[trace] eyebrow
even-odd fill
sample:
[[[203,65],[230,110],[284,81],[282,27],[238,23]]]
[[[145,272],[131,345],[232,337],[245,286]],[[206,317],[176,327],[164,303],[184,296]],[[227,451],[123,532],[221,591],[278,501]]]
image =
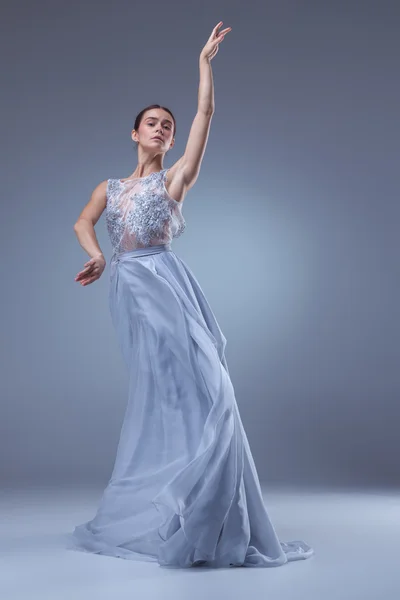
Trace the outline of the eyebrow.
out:
[[[146,120],[149,119],[153,119],[157,120],[157,117],[153,116],[150,116],[146,118]],[[163,120],[168,122],[172,124],[172,121],[166,118],[164,119]]]

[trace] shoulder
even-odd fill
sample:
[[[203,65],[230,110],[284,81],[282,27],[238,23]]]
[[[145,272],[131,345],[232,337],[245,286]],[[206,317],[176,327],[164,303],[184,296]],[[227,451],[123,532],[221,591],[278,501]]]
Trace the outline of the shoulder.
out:
[[[102,181],[96,185],[91,194],[90,202],[99,208],[103,207],[104,208],[106,207],[108,194],[111,183],[112,180],[107,179]]]
[[[109,181],[111,184],[111,180],[106,179],[97,184],[95,188],[93,189],[91,197],[93,199],[99,203],[101,203],[105,204],[107,200],[107,198],[109,187]]]
[[[102,181],[96,185],[92,192],[92,198],[102,199],[106,199],[107,191],[107,189],[109,185],[109,181],[112,181],[107,179]]]
[[[99,219],[102,213],[106,207],[107,201],[107,192],[108,180],[104,180],[95,186],[92,192],[89,200],[77,219],[84,218],[90,221],[95,225]]]
[[[112,180],[110,179],[106,179],[97,184],[93,190],[92,194],[93,193],[100,194],[105,193],[109,184]]]
[[[120,183],[119,179],[115,178],[110,178],[100,182],[94,189],[92,193],[94,195],[107,201],[107,197],[115,191],[119,187]]]

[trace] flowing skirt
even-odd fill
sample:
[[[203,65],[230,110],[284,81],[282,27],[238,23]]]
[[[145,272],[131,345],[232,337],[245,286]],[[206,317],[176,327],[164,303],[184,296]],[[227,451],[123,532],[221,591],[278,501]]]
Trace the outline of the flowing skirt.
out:
[[[135,560],[158,562],[161,566],[186,567],[202,565],[209,567],[261,567],[280,566],[290,561],[309,558],[315,551],[303,541],[280,542],[267,513],[254,461],[239,413],[224,353],[226,340],[198,282],[189,268],[171,249],[170,243],[114,254],[110,274],[110,312],[129,377],[128,400],[112,474],[93,520],[75,527],[70,537],[72,549]]]

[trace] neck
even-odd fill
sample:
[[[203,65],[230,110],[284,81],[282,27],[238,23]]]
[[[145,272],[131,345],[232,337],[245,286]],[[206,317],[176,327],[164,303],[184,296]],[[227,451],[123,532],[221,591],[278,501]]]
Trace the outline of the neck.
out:
[[[161,171],[163,168],[162,159],[163,158],[159,155],[151,157],[147,156],[139,156],[138,164],[132,176],[135,177],[145,177],[151,173]]]

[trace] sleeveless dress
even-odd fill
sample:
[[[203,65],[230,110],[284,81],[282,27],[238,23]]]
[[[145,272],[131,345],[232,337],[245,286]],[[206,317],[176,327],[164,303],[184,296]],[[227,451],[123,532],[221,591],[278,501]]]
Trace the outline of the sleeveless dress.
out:
[[[106,223],[114,252],[110,267],[109,306],[120,349],[129,374],[128,399],[112,474],[92,520],[77,526],[69,536],[71,549],[134,560],[158,562],[161,566],[180,567],[204,566],[211,567],[271,567],[310,557],[315,551],[303,541],[280,542],[266,510],[256,469],[240,416],[224,353],[226,340],[197,280],[187,265],[171,249],[171,240],[181,235],[185,228],[181,204],[168,195],[165,185],[168,168],[144,177],[127,180],[109,179],[107,183]]]

